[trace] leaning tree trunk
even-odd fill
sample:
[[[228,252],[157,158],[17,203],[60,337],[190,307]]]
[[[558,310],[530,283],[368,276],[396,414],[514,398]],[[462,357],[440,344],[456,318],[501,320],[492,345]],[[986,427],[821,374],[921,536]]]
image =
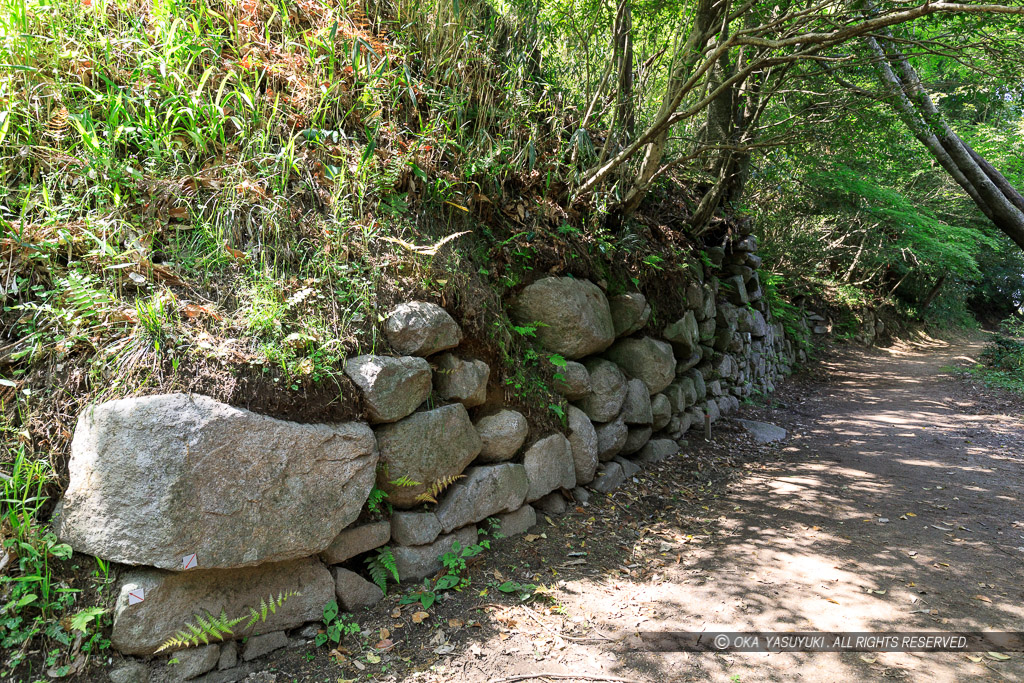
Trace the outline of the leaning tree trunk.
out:
[[[865,39],[877,61],[877,70],[894,108],[915,136],[959,185],[965,190],[975,204],[990,221],[1024,250],[1024,199],[1002,174],[963,141],[952,130],[924,88],[918,75],[906,57],[892,44],[887,42],[884,46],[875,37]]]

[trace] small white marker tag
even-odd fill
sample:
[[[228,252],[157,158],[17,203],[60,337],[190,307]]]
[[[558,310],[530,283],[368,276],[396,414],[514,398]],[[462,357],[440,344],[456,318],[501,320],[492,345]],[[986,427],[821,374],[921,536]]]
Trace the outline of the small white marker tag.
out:
[[[128,604],[129,606],[138,604],[144,601],[145,597],[145,592],[143,588],[137,588],[139,589],[130,590],[128,594]]]
[[[183,570],[195,569],[198,565],[197,554],[193,553],[194,554],[187,555],[183,557],[182,562]]]

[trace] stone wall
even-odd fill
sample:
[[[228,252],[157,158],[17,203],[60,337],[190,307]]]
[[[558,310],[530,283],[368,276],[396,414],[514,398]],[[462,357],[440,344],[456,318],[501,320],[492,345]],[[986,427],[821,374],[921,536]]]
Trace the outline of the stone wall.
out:
[[[554,387],[568,400],[566,433],[543,434],[528,444],[528,418],[507,407],[485,405],[491,368],[461,352],[461,327],[442,307],[421,301],[401,304],[386,317],[385,332],[394,355],[366,355],[349,359],[344,370],[363,393],[367,423],[308,425],[277,420],[199,396],[176,394],[117,400],[92,407],[80,416],[73,442],[69,486],[54,521],[58,535],[78,551],[132,566],[121,577],[111,642],[124,654],[150,655],[196,612],[239,614],[263,597],[300,591],[256,630],[241,657],[286,641],[279,632],[320,620],[323,606],[334,597],[349,611],[379,600],[380,591],[360,575],[340,565],[386,544],[391,546],[403,582],[431,576],[441,568],[439,557],[455,543],[474,544],[480,522],[497,516],[507,537],[520,533],[536,523],[536,507],[550,514],[566,509],[561,491],[574,490],[578,499],[612,491],[642,467],[679,452],[688,431],[736,410],[742,397],[770,392],[798,355],[762,299],[755,238],[748,236],[727,247],[708,251],[713,266],[685,287],[686,314],[654,326],[646,298],[637,291],[609,297],[594,282],[551,276],[528,285],[508,306],[510,317],[520,325],[536,325],[539,344],[566,359]],[[394,511],[388,520],[374,521],[362,512],[374,483],[387,492]],[[437,482],[448,483],[435,505],[423,505],[424,496]],[[215,665],[220,655],[208,649],[188,657]]]

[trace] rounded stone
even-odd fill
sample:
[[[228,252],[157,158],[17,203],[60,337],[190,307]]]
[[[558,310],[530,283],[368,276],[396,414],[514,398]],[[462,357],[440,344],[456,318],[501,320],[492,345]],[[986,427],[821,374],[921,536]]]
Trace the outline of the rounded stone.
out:
[[[461,342],[462,332],[455,320],[441,307],[429,302],[416,301],[401,304],[389,313],[385,327],[385,332],[389,342],[398,352],[404,355],[425,356],[457,346]]]
[[[529,425],[527,419],[521,414],[512,410],[504,409],[495,414],[480,418],[475,424],[482,446],[477,460],[486,463],[502,462],[511,459],[523,444],[529,433]]]
[[[364,355],[349,359],[345,365],[345,373],[362,392],[371,423],[384,423],[396,421],[411,414],[428,398],[431,388],[431,371],[429,363],[422,358],[410,356],[398,357]]]
[[[616,364],[606,359],[594,358],[586,361],[585,365],[590,375],[591,387],[591,393],[579,400],[577,404],[594,422],[606,422],[612,420],[619,414],[627,393],[627,384],[625,376]]]
[[[541,345],[549,351],[560,354],[567,359],[574,359],[602,351],[614,341],[615,333],[609,304],[602,290],[589,281],[565,277],[548,277],[537,281],[525,288],[516,299],[511,308],[512,317],[518,325],[537,325],[536,336]]]

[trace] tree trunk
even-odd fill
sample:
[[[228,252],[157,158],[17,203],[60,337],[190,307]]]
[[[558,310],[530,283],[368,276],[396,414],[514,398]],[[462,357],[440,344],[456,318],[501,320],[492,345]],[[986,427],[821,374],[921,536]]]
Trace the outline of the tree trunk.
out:
[[[646,145],[639,169],[632,183],[632,187],[623,206],[624,212],[632,211],[639,203],[649,183],[659,168],[667,146],[671,125],[666,125],[685,95],[685,87],[694,68],[702,56],[702,51],[708,39],[708,33],[718,20],[724,7],[713,0],[698,0],[693,24],[685,42],[677,48],[674,58],[674,63],[656,120],[661,128]]]
[[[948,275],[942,274],[936,281],[922,302],[918,313],[919,317],[923,317],[923,313],[931,304],[938,295]]]
[[[881,45],[873,36],[866,41],[878,60],[878,72],[896,110],[913,133],[957,183],[963,188],[986,217],[1024,250],[1024,200],[1003,175],[959,138],[952,130],[924,88],[918,75],[906,57],[892,44]]]
[[[618,75],[617,110],[616,115],[619,124],[620,140],[628,144],[635,134],[635,118],[633,92],[634,88],[634,68],[631,0],[620,0],[616,16],[614,28],[616,71]]]

